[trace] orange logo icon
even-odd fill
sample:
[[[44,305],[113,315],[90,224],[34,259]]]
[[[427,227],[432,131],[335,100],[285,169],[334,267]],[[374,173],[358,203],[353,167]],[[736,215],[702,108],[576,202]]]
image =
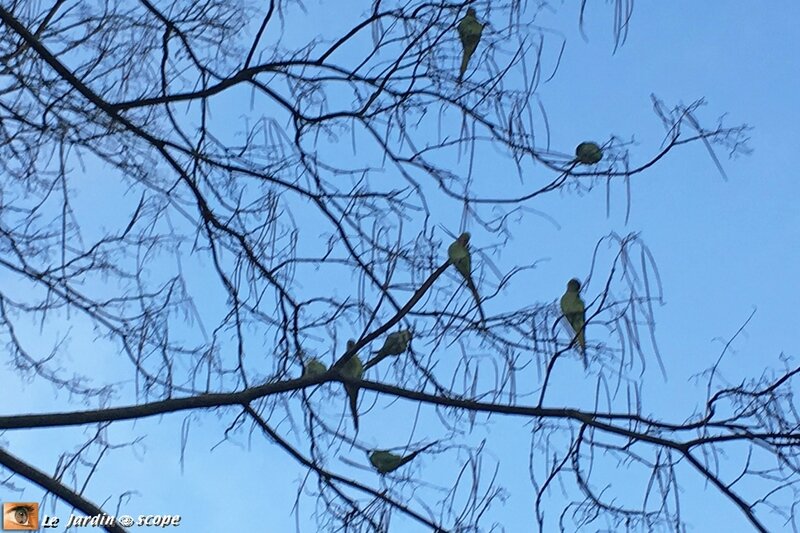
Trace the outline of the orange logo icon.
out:
[[[35,531],[38,527],[38,512],[39,504],[30,502],[15,502],[13,503],[3,503],[3,529],[9,531]]]

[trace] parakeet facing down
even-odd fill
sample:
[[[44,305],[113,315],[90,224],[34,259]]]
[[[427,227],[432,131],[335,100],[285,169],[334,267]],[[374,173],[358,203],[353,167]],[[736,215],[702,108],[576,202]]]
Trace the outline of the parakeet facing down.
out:
[[[590,142],[581,142],[576,148],[575,155],[576,153],[576,161],[586,165],[593,165],[598,163],[602,159],[603,155],[602,149],[596,143]]]
[[[470,59],[474,53],[480,40],[484,26],[476,19],[476,11],[472,8],[468,8],[465,17],[460,20],[457,26],[457,30],[462,44],[462,59],[458,81],[462,80]]]
[[[312,377],[323,374],[327,371],[326,365],[316,358],[311,358],[304,366],[303,373],[301,377]]]
[[[567,320],[573,332],[577,334],[576,341],[582,355],[584,367],[588,369],[588,361],[586,355],[586,349],[584,326],[585,328],[585,304],[579,294],[581,287],[580,282],[576,279],[571,279],[567,285],[567,290],[560,300],[560,304],[563,315]]]
[[[377,471],[381,474],[385,474],[390,473],[411,461],[419,454],[431,447],[434,443],[432,443],[406,456],[401,456],[385,450],[374,450],[369,455],[370,462]]]
[[[402,330],[389,334],[386,338],[384,344],[380,350],[376,353],[376,357],[365,365],[365,370],[377,364],[388,356],[395,356],[400,355],[408,349],[409,343],[412,337],[412,334],[410,330]]]
[[[353,354],[341,368],[341,372],[343,376],[352,378],[361,379],[363,375],[363,366],[358,354]],[[359,387],[355,385],[344,384],[344,388],[348,396],[350,408],[353,419],[354,427],[357,433],[359,428],[358,421],[358,415],[357,406]],[[347,343],[347,350],[350,351],[355,345],[355,341],[351,339]]]
[[[485,325],[485,316],[481,305],[480,298],[471,276],[471,259],[469,251],[469,241],[471,236],[469,232],[464,232],[448,247],[448,255],[450,262],[454,265],[465,281],[476,302],[481,319],[481,323]]]

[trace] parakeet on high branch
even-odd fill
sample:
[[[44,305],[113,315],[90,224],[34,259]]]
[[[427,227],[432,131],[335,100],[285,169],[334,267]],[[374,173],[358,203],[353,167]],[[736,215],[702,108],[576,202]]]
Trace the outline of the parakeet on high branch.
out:
[[[459,76],[458,80],[461,81],[467,69],[468,64],[477,47],[480,40],[484,25],[479,22],[476,17],[476,11],[472,8],[468,8],[465,17],[460,20],[457,26],[457,30],[460,38],[463,50]]]
[[[304,366],[302,377],[312,377],[323,374],[327,371],[327,367],[320,360],[316,358],[311,358]]]
[[[382,357],[390,355],[400,355],[408,349],[409,342],[412,337],[411,330],[402,330],[400,331],[391,333],[387,337],[382,348],[378,351],[377,356]]]
[[[575,161],[582,164],[589,165],[597,164],[603,158],[603,152],[599,145],[593,142],[582,142],[577,146],[575,151],[576,157]]]
[[[450,262],[454,265],[465,281],[476,302],[481,319],[482,326],[486,323],[485,316],[481,304],[478,292],[474,284],[471,274],[471,259],[469,251],[469,241],[471,236],[469,232],[464,232],[448,247],[448,255]]]
[[[389,334],[386,338],[382,348],[376,353],[376,357],[365,365],[365,370],[377,364],[388,356],[398,356],[405,352],[408,348],[412,335],[411,330],[403,330]]]
[[[342,376],[358,379],[361,379],[363,375],[363,365],[357,353],[351,356],[344,364],[341,369]],[[357,406],[359,387],[356,385],[345,384],[344,387],[348,397],[355,430],[357,433],[359,427]],[[355,341],[351,339],[347,343],[347,350],[350,351],[355,345]]]
[[[370,462],[377,471],[381,474],[385,474],[390,473],[411,461],[418,455],[432,446],[434,442],[406,456],[401,456],[385,450],[374,450],[369,455]]]
[[[560,304],[563,315],[567,320],[574,334],[576,334],[576,341],[582,355],[584,367],[588,369],[588,360],[586,355],[585,328],[586,317],[585,314],[585,302],[580,298],[581,283],[576,279],[571,279],[567,285],[567,290],[560,300]]]

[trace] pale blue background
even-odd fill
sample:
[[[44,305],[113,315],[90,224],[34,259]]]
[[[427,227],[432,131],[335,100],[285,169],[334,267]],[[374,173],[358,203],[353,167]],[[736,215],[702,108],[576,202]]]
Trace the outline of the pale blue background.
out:
[[[613,184],[610,217],[606,218],[605,189],[600,186],[584,196],[557,192],[532,205],[558,221],[560,230],[542,219],[516,236],[496,261],[501,268],[547,258],[535,271],[530,303],[557,299],[566,276],[585,276],[596,240],[609,232],[640,232],[658,262],[667,304],[657,310],[657,337],[670,378],[665,384],[653,363],[645,375],[644,411],[674,422],[685,420],[704,399],[704,387],[688,384],[689,377],[708,367],[755,307],[757,311],[745,334],[737,337],[723,371],[731,382],[760,375],[769,367],[778,367],[778,354],[796,355],[794,332],[800,258],[800,218],[796,164],[800,48],[796,24],[800,17],[800,4],[789,0],[765,3],[684,1],[636,3],[627,43],[612,56],[611,9],[598,3],[589,8],[586,29],[588,45],[578,36],[576,3],[565,3],[557,16],[542,16],[538,23],[562,30],[568,41],[558,74],[537,91],[550,117],[553,150],[569,151],[577,140],[635,136],[639,144],[631,148],[633,164],[644,162],[658,150],[664,131],[651,109],[651,92],[672,104],[705,97],[709,103],[697,115],[708,125],[726,111],[728,126],[745,122],[755,127],[752,137],[753,156],[727,160],[720,151],[730,181],[724,182],[701,143],[678,148],[655,167],[633,178],[630,222],[625,226],[624,188]],[[112,513],[122,487],[136,492],[122,507],[128,513],[180,513],[183,517],[183,531],[293,531],[296,520],[288,515],[300,476],[283,453],[259,436],[218,445],[229,418],[198,411],[192,414],[187,450],[181,455],[183,414],[115,425],[112,433],[118,442],[146,433],[143,443],[109,455],[85,494]],[[533,531],[532,490],[521,465],[527,466],[528,436],[522,420],[494,418],[489,433],[491,453],[500,458],[511,498],[493,511],[509,532]],[[705,485],[692,470],[682,470],[682,510],[693,531],[751,531],[739,510]],[[29,413],[81,408],[47,385],[22,383],[4,366],[1,414]],[[51,471],[60,448],[51,442],[73,442],[64,436],[93,430],[74,428],[5,433],[11,452],[46,471]],[[126,360],[107,353],[89,336],[73,338],[71,353],[97,355],[92,360],[72,356],[76,371],[95,370],[98,383],[128,379]],[[595,387],[592,376],[584,381],[564,381],[550,404],[582,390],[590,402]],[[102,175],[87,176],[85,202],[102,198]],[[41,492],[28,486],[21,494],[0,494],[0,500],[40,500]],[[363,417],[378,444],[379,412]],[[424,531],[418,526],[395,520],[397,531]],[[783,527],[762,511],[759,516],[775,531]],[[641,480],[636,479],[627,495],[637,499]],[[626,495],[626,484],[616,483],[614,494]],[[113,399],[113,405],[129,405],[132,397]],[[314,510],[304,499],[301,517]],[[423,458],[420,466],[432,473],[431,461]],[[56,514],[65,518],[69,511],[61,504]],[[547,65],[558,49],[554,38]],[[588,288],[590,298],[597,294],[597,285]],[[332,23],[328,18],[318,21],[321,28]],[[301,524],[301,531],[315,531],[315,527]],[[298,41],[308,34],[297,30]]]

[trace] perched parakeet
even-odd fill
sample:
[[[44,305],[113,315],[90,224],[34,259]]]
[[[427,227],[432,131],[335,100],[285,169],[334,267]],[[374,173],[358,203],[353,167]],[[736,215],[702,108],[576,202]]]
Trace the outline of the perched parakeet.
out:
[[[586,165],[593,165],[598,163],[602,159],[603,155],[602,149],[596,143],[590,142],[581,142],[576,148],[575,155],[576,153],[576,161]]]
[[[362,362],[357,354],[353,354],[341,368],[341,372],[343,376],[359,379],[363,377],[363,366]],[[355,385],[345,384],[344,387],[348,397],[355,430],[358,431],[358,417],[357,406],[359,387]],[[355,340],[348,340],[347,345],[347,350],[350,351],[355,345]]]
[[[464,278],[470,291],[475,299],[481,319],[481,323],[485,325],[485,316],[481,307],[480,298],[471,276],[471,259],[469,251],[469,241],[471,236],[469,232],[464,232],[448,247],[448,256],[450,261]]]
[[[400,355],[407,350],[410,341],[412,337],[412,334],[410,330],[400,330],[402,331],[395,332],[388,335],[382,347],[377,354],[380,357],[388,355]]]
[[[585,313],[585,304],[580,295],[581,283],[576,279],[571,279],[567,285],[567,289],[560,302],[561,309],[564,316],[567,320],[573,332],[577,334],[577,343],[580,348],[585,368],[588,368],[588,361],[586,355],[585,333],[584,331],[586,318]]]
[[[377,471],[381,474],[385,474],[390,473],[411,461],[418,455],[432,446],[434,442],[406,456],[401,456],[390,452],[386,450],[374,450],[369,455],[370,462]]]
[[[383,361],[387,357],[391,355],[399,355],[408,350],[408,344],[411,339],[411,330],[405,329],[400,331],[396,331],[388,335],[383,343],[383,347],[375,354],[375,358],[371,361],[367,362],[364,369],[372,367]]]
[[[326,365],[316,358],[311,358],[305,365],[303,371],[302,377],[312,377],[320,375],[325,373],[327,369]]]
[[[472,8],[468,8],[465,17],[460,20],[457,26],[457,30],[462,44],[462,59],[459,76],[459,82],[462,80],[470,59],[474,53],[479,43],[484,26],[476,19],[476,11]]]

